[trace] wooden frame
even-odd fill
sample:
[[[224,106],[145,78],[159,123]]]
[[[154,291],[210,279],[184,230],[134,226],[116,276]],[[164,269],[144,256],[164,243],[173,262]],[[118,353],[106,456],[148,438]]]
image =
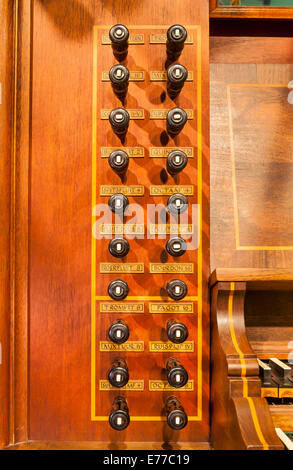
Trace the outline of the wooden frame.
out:
[[[288,19],[293,18],[293,7],[236,7],[228,6],[218,7],[218,0],[210,0],[210,17],[215,18],[248,18],[271,19]]]
[[[212,323],[212,347],[211,400],[212,404],[211,417],[211,429],[212,445],[215,449],[238,450],[265,450],[274,449],[280,451],[283,447],[275,431],[271,413],[268,404],[261,394],[261,382],[259,378],[259,368],[256,355],[249,343],[246,333],[244,314],[244,302],[247,289],[292,289],[292,270],[238,269],[219,269],[212,273],[210,282],[212,291],[212,311],[211,315]]]

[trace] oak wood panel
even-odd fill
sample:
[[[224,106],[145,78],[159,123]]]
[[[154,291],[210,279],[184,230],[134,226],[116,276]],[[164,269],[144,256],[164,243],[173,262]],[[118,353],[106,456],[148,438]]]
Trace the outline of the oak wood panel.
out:
[[[270,405],[269,407],[270,411],[273,421],[274,425],[276,428],[278,427],[287,432],[292,432],[293,430],[293,406],[291,405]]]
[[[139,440],[165,442],[207,440],[209,432],[208,404],[209,400],[207,287],[208,265],[208,183],[204,186],[205,246],[204,274],[206,284],[204,296],[204,356],[203,423],[193,423],[181,433],[170,432],[166,424],[133,422],[127,430],[121,433],[109,429],[108,424],[90,421],[90,319],[91,166],[92,80],[93,64],[92,60],[93,28],[94,24],[154,24],[153,2],[136,2],[108,1],[101,3],[90,1],[43,1],[33,2],[32,21],[32,81],[30,185],[30,265],[29,270],[30,304],[30,427],[29,438],[35,440],[108,441],[114,443]],[[168,26],[176,22],[202,25],[202,52],[205,59],[203,67],[204,125],[204,180],[208,182],[208,75],[207,70],[208,46],[208,2],[185,2],[184,10],[180,1],[167,2],[163,0],[156,3],[156,23]],[[147,358],[143,362],[137,357],[128,360],[132,371],[151,368]],[[146,412],[146,401],[143,394],[133,392],[136,407]],[[144,90],[134,84],[132,104],[136,104],[135,94],[140,100]],[[114,393],[104,397],[105,409],[109,409]],[[137,62],[128,64],[143,66],[143,57]],[[147,320],[144,327],[146,332],[152,328]],[[144,133],[139,128],[138,136],[144,140]],[[132,324],[132,332],[138,325],[139,319]],[[144,251],[140,244],[135,256]],[[153,407],[153,401],[148,400],[147,409]],[[163,47],[158,47],[159,54],[163,53]],[[149,127],[148,132],[154,131],[156,127]],[[149,283],[150,290],[156,288]],[[160,406],[162,411],[164,394]],[[159,324],[153,331],[159,331]]]

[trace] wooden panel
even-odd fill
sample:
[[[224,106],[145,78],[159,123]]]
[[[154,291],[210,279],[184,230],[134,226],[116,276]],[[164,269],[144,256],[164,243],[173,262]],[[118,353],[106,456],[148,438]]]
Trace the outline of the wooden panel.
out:
[[[255,268],[292,268],[292,247],[293,219],[291,219],[293,199],[290,183],[290,175],[293,169],[291,154],[292,138],[289,124],[293,113],[289,84],[293,75],[292,65],[244,64],[214,64],[211,70],[211,136],[212,165],[211,172],[212,190],[211,199],[212,267]]]
[[[293,57],[292,53],[293,49],[293,38],[289,37],[224,37],[219,36],[210,38],[210,63],[222,63],[257,64],[293,64]],[[247,24],[246,32],[249,33],[250,29]]]
[[[10,346],[9,342],[10,332],[10,300],[9,296],[10,288],[10,229],[11,178],[10,167],[11,163],[10,159],[12,135],[12,117],[11,108],[13,101],[12,81],[13,71],[13,13],[8,0],[1,2],[0,8],[0,18],[1,22],[0,39],[1,44],[0,53],[0,110],[1,114],[0,125],[0,152],[1,156],[0,165],[0,183],[1,187],[0,210],[0,250],[1,254],[0,279],[0,354],[0,447],[9,443],[9,408],[10,404],[9,395],[9,384],[10,376],[9,372],[10,364]]]
[[[189,442],[208,439],[209,433],[209,355],[208,294],[207,283],[209,266],[208,251],[209,188],[208,152],[208,2],[198,1],[174,1],[171,8],[166,0],[156,2],[157,28],[153,24],[153,1],[145,3],[115,1],[97,2],[86,0],[79,2],[57,1],[34,2],[32,16],[32,55],[30,206],[30,299],[30,404],[30,440],[116,441],[158,441]],[[161,379],[167,353],[152,355],[148,352],[148,340],[158,340],[167,319],[166,315],[150,316],[146,303],[145,314],[126,315],[133,340],[145,340],[145,353],[125,354],[132,379],[145,379],[145,391],[126,393],[131,415],[142,416],[145,420],[133,420],[127,430],[119,433],[108,427],[107,418],[115,392],[95,392],[99,379],[104,379],[114,353],[97,353],[96,361],[101,367],[94,376],[93,362],[98,341],[106,339],[106,330],[115,315],[100,315],[99,308],[91,313],[91,204],[92,192],[99,198],[99,186],[92,186],[92,174],[99,184],[122,184],[107,166],[107,160],[94,153],[95,147],[121,145],[111,131],[108,121],[99,121],[99,107],[111,109],[119,104],[108,82],[101,83],[101,73],[115,63],[110,46],[100,44],[100,35],[117,22],[125,23],[134,31],[144,31],[145,44],[130,46],[127,64],[133,70],[163,70],[165,62],[165,45],[149,45],[149,32],[165,32],[168,26],[177,22],[184,24],[194,35],[194,45],[186,45],[182,57],[183,63],[195,72],[195,83],[187,83],[177,103],[197,113],[173,145],[193,146],[197,152],[189,165],[192,170],[181,175],[180,184],[194,183],[194,201],[202,205],[202,243],[200,255],[194,258],[196,276],[186,276],[195,314],[185,318],[190,330],[190,339],[197,344],[192,358],[185,352],[181,358],[195,384],[195,392],[177,392],[189,414],[195,417],[182,432],[173,432],[167,427],[163,409],[166,392],[147,392],[148,378]],[[131,160],[127,183],[146,185],[144,205],[151,200],[148,192],[150,184],[164,184],[159,178],[167,160],[148,158],[149,146],[161,146],[160,135],[163,130],[163,121],[149,119],[149,109],[167,109],[175,105],[168,98],[161,102],[166,83],[152,83],[148,80],[130,83],[126,108],[145,108],[145,121],[131,121],[126,144],[145,147],[145,158]],[[127,262],[145,262],[145,274],[125,275],[130,287],[130,296],[151,296],[161,299],[160,289],[168,276],[148,274],[148,263],[159,261],[164,240],[130,240],[131,250]],[[107,296],[106,288],[113,275],[99,273],[97,268],[97,290],[94,295]],[[106,240],[97,242],[95,262],[110,261]],[[92,139],[95,120],[97,119],[97,141]],[[97,160],[97,174],[92,166],[92,151]],[[100,100],[97,109],[93,100],[96,91]],[[183,262],[191,261],[192,254],[187,253]],[[96,320],[100,328],[91,328]],[[95,416],[104,416],[102,421],[96,420]],[[167,198],[155,199],[165,203]],[[198,308],[194,299],[198,295]]]

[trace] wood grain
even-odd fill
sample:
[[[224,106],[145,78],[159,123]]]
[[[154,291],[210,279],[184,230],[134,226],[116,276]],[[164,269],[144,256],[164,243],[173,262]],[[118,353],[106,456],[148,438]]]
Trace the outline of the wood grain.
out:
[[[1,111],[0,128],[0,150],[1,156],[0,165],[0,181],[2,196],[0,200],[0,250],[1,254],[0,277],[0,308],[1,312],[0,319],[0,404],[1,411],[0,416],[0,447],[8,444],[9,440],[9,406],[10,356],[10,346],[9,342],[10,334],[10,300],[9,296],[10,286],[10,215],[11,193],[11,162],[10,158],[11,152],[12,130],[12,116],[11,109],[13,101],[12,77],[13,75],[13,10],[9,1],[2,1],[0,7],[1,30],[0,35],[1,46],[0,53],[0,70],[1,98],[0,107]]]
[[[256,7],[218,6],[218,0],[210,0],[210,16],[213,18],[255,18],[262,19],[260,18],[271,19],[284,19],[293,17],[293,8],[287,7]]]
[[[153,2],[138,4],[134,1],[109,1],[98,3],[91,0],[26,1],[18,0],[15,4],[15,56],[14,147],[12,172],[11,285],[12,310],[11,317],[10,444],[34,440],[108,442],[117,447],[119,442],[135,441],[157,441],[159,446],[170,441],[176,446],[198,440],[207,441],[209,433],[209,330],[207,281],[209,273],[208,245],[209,186],[208,149],[208,1],[193,3],[187,0],[183,10],[181,1],[173,0],[171,9],[165,0],[156,3],[158,23],[167,27],[174,23],[202,25],[202,56],[204,60],[202,70],[203,122],[204,178],[203,209],[204,216],[203,247],[205,254],[203,265],[204,290],[203,347],[197,350],[203,355],[203,417],[181,433],[175,433],[167,428],[166,422],[132,423],[128,430],[120,434],[109,429],[108,423],[91,422],[90,397],[90,349],[91,327],[90,302],[91,192],[91,159],[93,51],[93,26],[101,24],[111,25],[120,21],[129,24],[153,24]],[[150,321],[134,318],[130,320],[131,332],[139,338],[161,333],[167,319],[158,316],[154,326]],[[164,402],[166,394],[157,394],[155,399],[146,399],[143,394],[135,398],[133,407],[149,415],[152,405],[158,414],[164,416]],[[132,373],[147,370],[161,378],[163,366],[154,368],[146,350],[144,362],[137,356],[128,358]],[[154,94],[133,83],[129,104],[133,106],[142,102],[144,92],[150,102],[162,89],[154,83]],[[165,161],[159,163],[153,160],[146,166],[155,180]],[[103,413],[108,413],[113,396],[113,391],[103,397]],[[142,55],[133,62],[129,53],[129,66],[143,68],[146,62]],[[156,54],[165,54],[164,46],[156,46],[157,53],[151,58],[163,67],[163,61]],[[197,324],[186,318],[190,331],[190,337],[196,340]],[[146,133],[138,127],[137,136],[143,146],[147,144]],[[145,257],[146,250],[138,243],[134,255]],[[193,399],[186,398],[187,412],[195,407]],[[107,324],[112,318],[108,316],[100,333],[105,337]],[[147,131],[155,137],[156,127],[148,124]],[[185,361],[193,376],[192,363],[187,355]],[[165,356],[157,355],[155,361],[163,365]],[[132,281],[142,291],[145,285]],[[112,106],[108,89],[105,98]],[[154,293],[154,285],[148,283],[149,291]],[[105,173],[113,185],[114,176]],[[105,372],[108,362],[102,359]],[[155,107],[159,104],[155,101],[151,104]],[[189,105],[188,99],[181,104]]]

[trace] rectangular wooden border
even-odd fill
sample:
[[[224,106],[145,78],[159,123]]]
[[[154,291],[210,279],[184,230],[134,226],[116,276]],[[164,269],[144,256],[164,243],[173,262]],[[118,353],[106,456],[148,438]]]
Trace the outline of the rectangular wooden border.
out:
[[[210,0],[210,18],[248,18],[271,19],[288,19],[293,18],[293,7],[237,7],[227,6],[219,7],[217,4],[219,0]]]

